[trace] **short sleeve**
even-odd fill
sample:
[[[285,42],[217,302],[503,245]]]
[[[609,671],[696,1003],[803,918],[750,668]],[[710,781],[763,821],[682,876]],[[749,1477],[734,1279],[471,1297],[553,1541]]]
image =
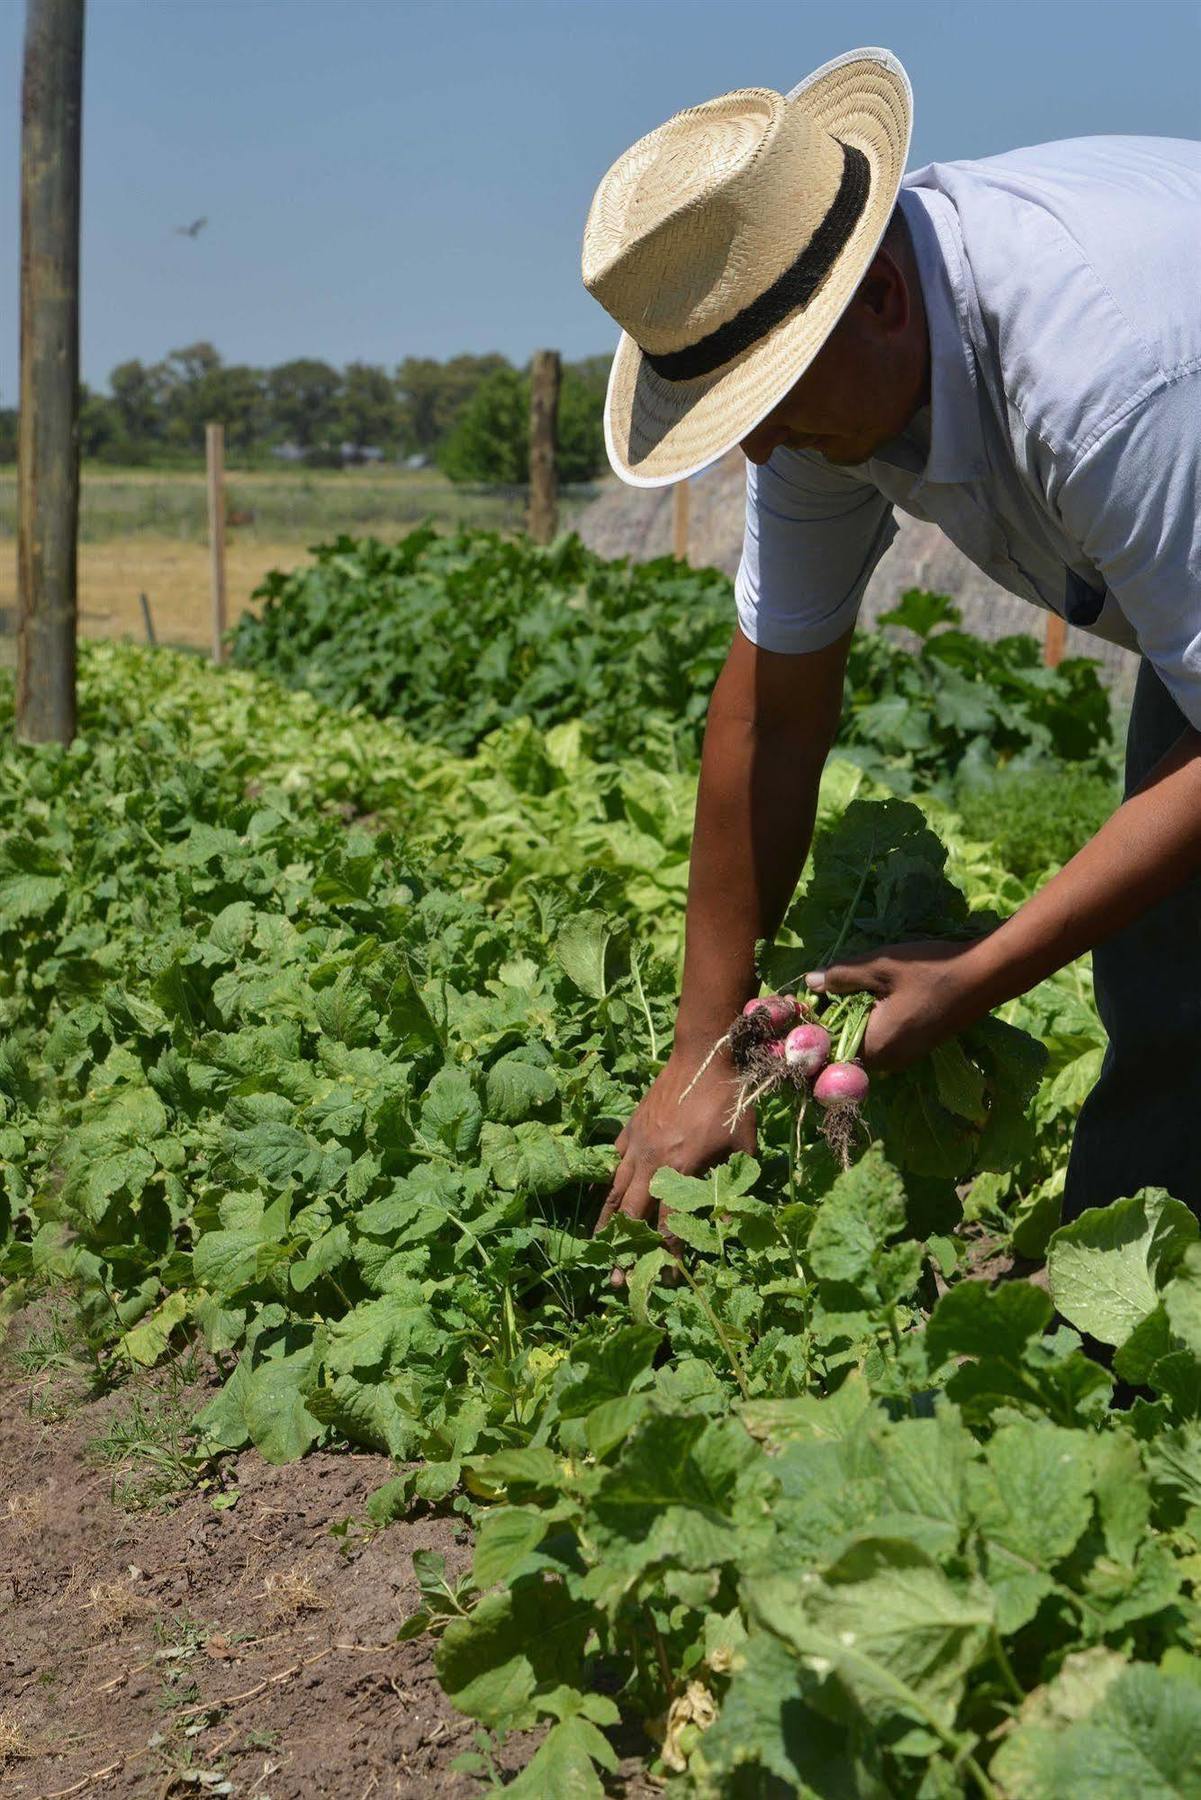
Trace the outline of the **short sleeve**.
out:
[[[759,648],[790,654],[823,649],[852,628],[869,578],[897,531],[890,502],[872,483],[809,452],[780,450],[764,465],[747,464],[746,519],[742,556],[734,585],[739,626]]]
[[[1135,633],[1139,646],[1190,723],[1201,730],[1201,370],[1159,389],[1116,425],[1081,459],[1063,485],[1058,504],[1065,525],[1101,575]]]

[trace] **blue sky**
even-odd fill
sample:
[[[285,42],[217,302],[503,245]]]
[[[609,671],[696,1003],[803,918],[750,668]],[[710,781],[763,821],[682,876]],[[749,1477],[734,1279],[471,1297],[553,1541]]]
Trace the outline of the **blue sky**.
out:
[[[101,387],[114,363],[209,338],[227,359],[266,366],[300,354],[394,364],[405,356],[500,350],[519,362],[543,344],[573,357],[611,348],[617,332],[579,283],[580,232],[595,183],[626,145],[680,108],[741,84],[787,88],[828,58],[857,45],[885,44],[906,64],[917,95],[911,164],[985,155],[1022,143],[1105,131],[1201,136],[1201,4],[1193,0],[191,0],[88,0],[85,72],[82,352],[85,378]],[[0,310],[0,402],[13,404],[17,382],[19,99],[23,0],[0,0],[0,235],[8,248]],[[194,242],[173,230],[202,214],[211,222]]]

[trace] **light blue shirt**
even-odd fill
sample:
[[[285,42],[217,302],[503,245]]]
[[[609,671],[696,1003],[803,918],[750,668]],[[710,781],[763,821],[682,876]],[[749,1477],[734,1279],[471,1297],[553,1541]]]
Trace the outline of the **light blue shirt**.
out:
[[[1093,137],[1043,145],[976,161],[929,165],[906,176],[900,198],[918,261],[931,343],[931,398],[904,433],[854,469],[827,464],[818,452],[778,449],[763,468],[748,463],[746,531],[735,591],[739,625],[752,642],[774,652],[799,653],[827,646],[852,627],[870,575],[897,531],[892,507],[937,524],[974,564],[1009,591],[1148,657],[1191,722],[1201,728],[1201,143],[1146,137]]]

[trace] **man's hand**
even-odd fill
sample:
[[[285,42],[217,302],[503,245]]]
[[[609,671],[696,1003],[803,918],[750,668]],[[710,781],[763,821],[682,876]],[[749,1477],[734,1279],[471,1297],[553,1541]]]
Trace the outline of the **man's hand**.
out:
[[[739,1149],[753,1151],[756,1125],[749,1114],[732,1133],[725,1125],[735,1098],[735,1073],[727,1055],[718,1056],[685,1096],[712,1045],[758,987],[754,953],[757,940],[774,935],[803,866],[815,815],[822,767],[839,720],[850,632],[823,650],[793,656],[759,649],[738,629],[710,701],[702,756],[689,882],[684,965],[674,1053],[616,1141],[621,1161],[595,1229],[602,1231],[617,1210],[644,1220],[656,1210],[648,1189],[656,1170],[666,1166],[688,1175],[701,1174]]]
[[[594,1230],[599,1234],[618,1210],[635,1219],[646,1219],[658,1208],[648,1189],[657,1169],[668,1167],[688,1175],[702,1174],[737,1150],[754,1151],[756,1138],[754,1114],[746,1114],[732,1133],[725,1124],[733,1105],[736,1078],[727,1054],[719,1053],[685,1098],[681,1098],[704,1059],[704,1053],[685,1054],[675,1051],[615,1142],[622,1158]],[[663,1232],[668,1248],[677,1249],[668,1229]],[[620,1271],[614,1271],[614,1285],[623,1285]]]
[[[1044,887],[987,936],[968,944],[924,943],[890,947],[874,955],[846,959],[811,979],[811,991],[836,994],[867,990],[880,997],[868,1025],[863,1059],[870,1068],[899,1069],[1112,936],[1201,871],[1201,732],[1190,726],[1110,819]]]
[[[890,946],[876,953],[851,957],[805,978],[810,991],[835,995],[869,992],[876,996],[860,1057],[868,1069],[887,1071],[903,1069],[984,1015],[990,1004],[978,972],[978,944],[933,941]]]

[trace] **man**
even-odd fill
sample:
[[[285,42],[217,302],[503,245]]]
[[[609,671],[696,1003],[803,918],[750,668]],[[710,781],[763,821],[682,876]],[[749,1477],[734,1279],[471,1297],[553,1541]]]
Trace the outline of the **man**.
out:
[[[739,625],[709,708],[696,815],[682,993],[672,1055],[618,1140],[621,1162],[602,1214],[650,1215],[649,1179],[661,1165],[693,1173],[754,1142],[753,1120],[727,1131],[730,1067],[719,1058],[684,1097],[708,1050],[756,987],[752,947],[777,928],[807,855],[821,770],[838,725],[847,648],[866,581],[895,533],[892,506],[937,523],[975,563],[1007,589],[1143,654],[1128,744],[1126,802],[1068,866],[997,931],[975,945],[911,944],[812,974],[814,991],[877,993],[863,1058],[870,1068],[897,1069],[1090,949],[1109,1049],[1100,1080],[1080,1115],[1068,1173],[1066,1214],[1157,1184],[1201,1211],[1201,1147],[1193,1124],[1201,1087],[1201,512],[1201,148],[1183,140],[1096,137],[903,174],[912,98],[903,68],[886,50],[858,50],[827,65],[788,96],[746,89],[680,114],[632,148],[601,182],[585,228],[583,279],[624,328],[610,380],[605,432],[612,466],[633,485],[657,486],[695,473],[739,442],[748,458],[747,528],[735,592]]]

